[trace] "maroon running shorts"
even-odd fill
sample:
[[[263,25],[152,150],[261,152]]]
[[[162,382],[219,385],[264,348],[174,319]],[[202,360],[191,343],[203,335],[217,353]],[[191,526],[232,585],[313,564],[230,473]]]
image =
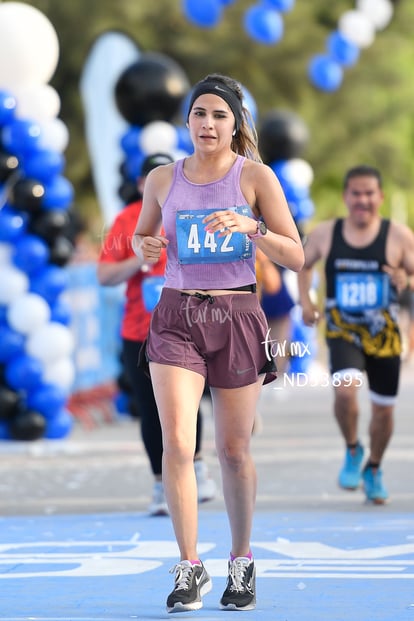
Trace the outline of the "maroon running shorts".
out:
[[[220,388],[236,388],[256,383],[260,375],[265,374],[264,384],[276,379],[276,367],[269,350],[267,321],[256,294],[227,294],[218,296],[196,295],[189,295],[170,288],[164,288],[159,302],[153,311],[146,351],[148,361],[163,364],[182,367],[198,373],[204,377],[209,386]]]

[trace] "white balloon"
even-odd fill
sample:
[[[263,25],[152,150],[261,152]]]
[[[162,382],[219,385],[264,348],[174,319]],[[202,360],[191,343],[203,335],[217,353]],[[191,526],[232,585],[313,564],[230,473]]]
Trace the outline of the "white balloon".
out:
[[[283,175],[293,186],[308,188],[312,184],[314,177],[314,173],[310,164],[306,161],[300,158],[293,158],[286,162],[283,167]]]
[[[59,56],[59,44],[56,32],[50,21],[42,12],[28,4],[17,2],[5,2],[0,4],[0,87],[13,89],[14,86],[41,84],[49,82],[56,69]]]
[[[48,304],[40,295],[33,293],[25,293],[15,299],[8,308],[7,313],[7,318],[11,327],[23,334],[28,335],[38,330],[41,326],[49,321],[51,312]]]
[[[66,150],[69,142],[69,132],[65,123],[59,118],[54,118],[41,121],[40,126],[41,133],[40,138],[40,146],[46,149],[50,149],[62,153]]]
[[[372,23],[365,14],[357,10],[348,10],[340,18],[338,22],[338,29],[343,36],[360,48],[365,48],[370,46],[373,42],[375,38],[375,29]]]
[[[183,159],[189,156],[189,152],[183,149],[175,149],[169,153],[168,154],[176,161],[180,159]]]
[[[27,353],[37,358],[46,364],[63,357],[67,357],[73,352],[74,346],[74,340],[71,331],[65,326],[56,322],[50,322],[43,325],[37,330],[31,334],[26,343],[26,349]]]
[[[381,30],[388,26],[393,16],[394,8],[392,3],[388,0],[357,0],[356,4],[356,8],[365,15],[373,24],[376,30]]]
[[[59,114],[61,103],[60,98],[56,90],[51,85],[37,85],[27,89],[15,89],[14,94],[17,100],[16,117],[23,119],[31,119],[40,122],[47,119],[54,118]]]
[[[297,277],[296,273],[288,269],[282,271],[282,275],[285,285],[290,295],[296,303],[299,299],[299,291],[298,286]]]
[[[6,265],[10,265],[12,262],[12,257],[14,250],[14,246],[6,242],[0,242],[0,267],[2,267]],[[0,285],[1,287],[1,283],[0,281]]]
[[[11,265],[0,265],[0,304],[6,306],[18,299],[26,292],[29,286],[29,279],[25,273]]]
[[[165,121],[153,121],[144,126],[141,131],[138,139],[139,145],[143,153],[147,155],[157,152],[171,152],[177,147],[178,139],[176,128],[171,124]]]
[[[43,376],[43,380],[48,383],[58,386],[69,391],[73,386],[75,379],[75,365],[71,358],[67,357],[62,357],[46,365]]]

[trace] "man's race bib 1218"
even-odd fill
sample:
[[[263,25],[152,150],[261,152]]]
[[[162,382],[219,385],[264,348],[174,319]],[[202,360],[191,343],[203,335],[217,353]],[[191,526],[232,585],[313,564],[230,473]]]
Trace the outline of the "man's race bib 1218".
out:
[[[348,272],[336,275],[336,299],[338,307],[349,312],[360,312],[373,309],[386,308],[389,304],[389,298],[390,292],[388,275],[383,273],[356,273]]]
[[[216,209],[200,211],[184,210],[177,212],[176,219],[176,224],[178,255],[179,262],[183,264],[218,263],[231,262],[244,259],[249,259],[252,255],[252,243],[246,234],[236,232],[220,237],[216,234],[207,232],[203,220],[208,215],[214,213]],[[251,211],[249,205],[229,208],[233,211],[246,216],[251,216]]]

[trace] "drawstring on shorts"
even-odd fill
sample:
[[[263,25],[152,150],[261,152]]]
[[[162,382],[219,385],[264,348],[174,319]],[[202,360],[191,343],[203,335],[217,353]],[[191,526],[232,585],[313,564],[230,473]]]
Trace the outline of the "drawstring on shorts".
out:
[[[213,304],[215,300],[215,298],[209,294],[202,294],[198,292],[193,293],[195,294],[190,294],[185,292],[181,292],[181,296],[187,296],[191,297],[192,296],[202,300],[208,300],[208,304]]]

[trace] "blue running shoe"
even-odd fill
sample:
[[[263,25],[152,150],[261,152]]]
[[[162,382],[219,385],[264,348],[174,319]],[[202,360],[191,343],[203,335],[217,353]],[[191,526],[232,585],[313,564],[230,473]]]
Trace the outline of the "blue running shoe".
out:
[[[380,468],[376,468],[368,467],[363,471],[362,476],[365,493],[368,501],[380,505],[385,504],[388,498],[388,493],[382,482],[382,472]]]
[[[347,448],[345,456],[344,464],[339,474],[338,482],[341,487],[347,490],[356,490],[360,484],[361,476],[361,466],[363,458],[364,450],[361,444],[358,443],[354,449]]]

